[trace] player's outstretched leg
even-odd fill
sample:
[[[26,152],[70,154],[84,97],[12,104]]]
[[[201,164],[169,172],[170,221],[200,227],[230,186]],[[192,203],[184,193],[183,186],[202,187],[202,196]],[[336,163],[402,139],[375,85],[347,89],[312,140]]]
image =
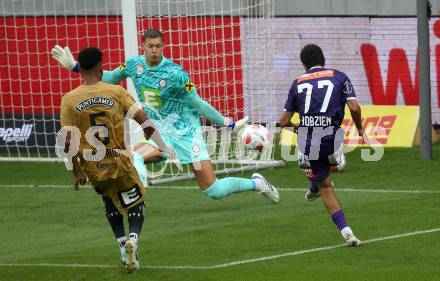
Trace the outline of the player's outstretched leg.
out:
[[[220,179],[217,179],[215,175],[210,161],[202,161],[198,163],[198,169],[194,169],[194,174],[199,186],[208,197],[217,200],[228,196],[233,193],[237,193],[247,191],[258,191],[275,203],[279,201],[278,191],[264,179],[264,177],[258,174],[254,174],[252,179],[248,179],[235,177],[228,177]]]
[[[229,177],[221,179],[216,179],[216,181],[203,192],[208,196],[213,199],[220,199],[228,196],[233,193],[237,193],[250,190],[258,191],[267,198],[274,203],[279,203],[279,197],[277,189],[267,182],[262,176],[258,174],[254,174],[251,179],[237,178],[233,177]]]
[[[125,249],[125,244],[127,240],[125,233],[123,219],[122,213],[121,215],[118,210],[109,197],[103,196],[102,198],[104,203],[106,212],[106,216],[116,238],[119,246],[120,252],[121,262],[125,267],[127,256]]]
[[[274,203],[278,203],[279,201],[279,194],[276,188],[267,181],[262,175],[258,173],[254,173],[251,178],[256,182],[256,190],[261,194],[267,198]]]
[[[160,161],[165,157],[165,153],[161,151],[155,146],[151,143],[147,143],[147,140],[144,140],[144,141],[140,143],[135,145],[133,148],[134,151],[144,159],[144,163],[148,163]]]

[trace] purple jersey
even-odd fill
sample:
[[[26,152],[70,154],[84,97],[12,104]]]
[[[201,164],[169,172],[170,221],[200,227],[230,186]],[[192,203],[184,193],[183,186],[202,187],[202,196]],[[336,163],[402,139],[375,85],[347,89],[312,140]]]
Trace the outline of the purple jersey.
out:
[[[338,130],[344,118],[345,101],[356,98],[351,82],[347,75],[337,70],[320,67],[313,67],[300,76],[292,83],[284,109],[287,112],[298,112],[300,116],[300,127],[298,131],[298,144],[301,152],[310,162],[313,172],[319,180],[323,179],[328,174],[329,168],[329,155],[331,155],[342,145],[343,135]]]

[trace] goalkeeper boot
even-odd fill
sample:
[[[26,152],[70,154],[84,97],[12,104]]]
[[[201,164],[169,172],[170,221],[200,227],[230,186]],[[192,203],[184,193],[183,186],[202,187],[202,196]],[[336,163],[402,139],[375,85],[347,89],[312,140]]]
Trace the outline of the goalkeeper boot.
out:
[[[126,242],[125,246],[127,257],[127,259],[125,267],[127,273],[133,273],[139,270],[139,262],[136,243],[131,239],[130,239]]]
[[[267,181],[262,175],[258,173],[254,173],[251,178],[256,181],[257,181],[257,190],[259,190],[261,194],[267,198],[274,203],[278,203],[279,201],[279,194],[276,188]]]

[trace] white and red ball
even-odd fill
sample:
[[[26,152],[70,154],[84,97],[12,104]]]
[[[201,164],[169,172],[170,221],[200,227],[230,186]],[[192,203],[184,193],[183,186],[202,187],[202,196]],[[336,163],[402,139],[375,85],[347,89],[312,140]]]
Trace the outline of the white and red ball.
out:
[[[240,136],[239,136],[246,149],[251,150],[256,150],[261,151],[265,147],[270,144],[271,140],[271,135],[267,129],[263,125],[257,124],[252,124],[242,129]]]

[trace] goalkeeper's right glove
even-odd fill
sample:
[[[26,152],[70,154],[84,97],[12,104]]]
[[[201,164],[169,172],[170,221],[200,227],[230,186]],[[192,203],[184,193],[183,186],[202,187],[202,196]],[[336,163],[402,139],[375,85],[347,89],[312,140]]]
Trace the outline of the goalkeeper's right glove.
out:
[[[69,47],[64,47],[64,49],[58,45],[56,45],[52,50],[52,57],[56,60],[64,67],[72,71],[79,72],[79,64],[74,58],[71,52],[70,51]]]

